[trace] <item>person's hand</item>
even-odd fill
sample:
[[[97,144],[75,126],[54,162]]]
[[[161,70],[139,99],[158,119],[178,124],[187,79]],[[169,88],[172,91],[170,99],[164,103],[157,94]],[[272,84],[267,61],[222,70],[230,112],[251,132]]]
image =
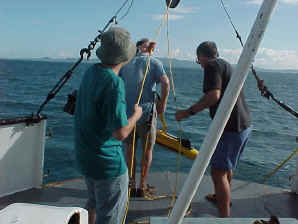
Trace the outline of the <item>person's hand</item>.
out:
[[[266,96],[267,90],[267,88],[264,84],[264,80],[260,80],[257,82],[258,86],[258,87],[261,92],[261,94],[262,96]]]
[[[158,101],[156,105],[157,114],[160,114],[165,113],[166,108],[166,104],[164,104],[159,101]]]
[[[134,107],[134,111],[137,117],[137,120],[139,120],[142,115],[142,107],[137,104],[135,104]]]
[[[264,84],[264,80],[259,80],[257,83],[258,87],[260,91],[263,91],[265,87]]]
[[[175,114],[175,117],[177,121],[180,121],[185,118],[189,117],[189,114],[187,110],[177,110]]]

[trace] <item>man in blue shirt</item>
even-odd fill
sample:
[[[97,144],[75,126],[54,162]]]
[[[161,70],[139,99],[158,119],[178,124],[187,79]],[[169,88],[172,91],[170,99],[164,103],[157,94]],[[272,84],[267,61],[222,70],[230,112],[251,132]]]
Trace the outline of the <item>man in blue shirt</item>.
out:
[[[127,120],[126,112],[125,93],[124,83],[118,75],[120,68],[135,55],[136,49],[134,45],[130,40],[130,35],[125,29],[119,28],[112,28],[102,34],[101,46],[97,49],[96,53],[101,62],[93,65],[86,71],[80,85],[77,97],[74,122],[75,126],[75,142],[76,156],[79,169],[84,176],[88,191],[88,201],[86,207],[89,214],[89,224],[97,223],[108,224],[121,223],[123,218],[124,213],[127,200],[128,180],[127,166],[122,151],[122,142],[130,133],[142,114],[142,108],[134,104],[132,113]]]
[[[136,143],[138,139],[141,139],[142,143],[143,152],[141,164],[141,175],[139,188],[141,196],[146,192],[152,193],[155,190],[149,186],[146,182],[152,160],[152,151],[155,143],[156,135],[156,123],[157,113],[160,114],[165,112],[170,87],[168,78],[162,64],[158,59],[151,57],[148,71],[140,103],[143,110],[143,114],[140,120],[138,121],[136,129]],[[127,108],[127,115],[130,116],[133,112],[133,105],[136,103],[139,96],[142,83],[147,65],[149,54],[151,54],[152,48],[150,49],[150,43],[148,39],[143,39],[137,42],[138,51],[137,56],[121,69],[120,74],[125,84]],[[127,164],[130,169],[132,156],[132,134],[125,140],[125,145],[127,149]],[[157,84],[161,84],[161,99],[155,106],[154,98],[154,94]],[[131,179],[132,197],[136,193],[135,174],[135,161],[134,166],[132,180]],[[137,149],[137,143],[134,148]]]

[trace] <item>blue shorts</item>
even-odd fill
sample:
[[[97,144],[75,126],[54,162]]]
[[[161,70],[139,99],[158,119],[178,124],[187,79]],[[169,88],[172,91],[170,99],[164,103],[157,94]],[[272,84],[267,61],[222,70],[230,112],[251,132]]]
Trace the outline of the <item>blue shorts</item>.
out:
[[[248,138],[249,135],[252,129],[253,128],[249,127],[244,130],[238,133],[239,132],[223,132],[223,133],[218,143],[215,151],[211,159],[211,168],[213,168],[225,170],[232,170],[236,167],[242,153],[247,142]]]
[[[86,207],[92,209],[96,209],[96,219],[95,224],[109,224],[122,223],[122,221],[124,214],[128,198],[128,173],[127,170],[124,174],[116,178],[101,180],[96,180],[85,176],[85,181],[87,186],[88,194],[88,199]]]

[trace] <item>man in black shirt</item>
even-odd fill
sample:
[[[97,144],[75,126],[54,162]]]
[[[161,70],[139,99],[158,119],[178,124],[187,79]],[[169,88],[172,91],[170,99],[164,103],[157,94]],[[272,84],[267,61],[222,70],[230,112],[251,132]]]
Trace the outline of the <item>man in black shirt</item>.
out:
[[[251,123],[250,113],[246,104],[243,92],[241,91],[219,142],[210,162],[211,166],[211,174],[214,185],[215,194],[211,194],[206,197],[209,201],[216,202],[219,210],[220,217],[230,217],[230,189],[233,171],[248,140],[248,136],[251,131],[250,123]],[[178,110],[176,113],[176,120],[180,121],[181,120],[189,117],[205,109],[209,108],[210,116],[213,119],[232,74],[232,68],[230,64],[224,60],[218,57],[218,53],[216,45],[214,42],[207,41],[200,44],[197,49],[197,62],[200,64],[204,71],[204,76],[203,89],[204,95],[199,101],[186,110]]]

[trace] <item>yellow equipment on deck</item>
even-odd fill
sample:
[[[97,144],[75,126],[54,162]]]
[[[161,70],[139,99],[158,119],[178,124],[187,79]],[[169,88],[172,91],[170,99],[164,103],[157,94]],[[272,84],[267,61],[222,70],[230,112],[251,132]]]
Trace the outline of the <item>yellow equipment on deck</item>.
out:
[[[194,160],[198,154],[198,150],[194,148],[192,148],[189,140],[182,139],[181,142],[181,147],[180,144],[180,140],[179,138],[168,133],[167,132],[167,126],[163,115],[160,115],[160,119],[163,127],[162,130],[157,130],[156,137],[156,143],[161,145],[177,153],[180,151],[181,154],[186,157],[192,160]]]

